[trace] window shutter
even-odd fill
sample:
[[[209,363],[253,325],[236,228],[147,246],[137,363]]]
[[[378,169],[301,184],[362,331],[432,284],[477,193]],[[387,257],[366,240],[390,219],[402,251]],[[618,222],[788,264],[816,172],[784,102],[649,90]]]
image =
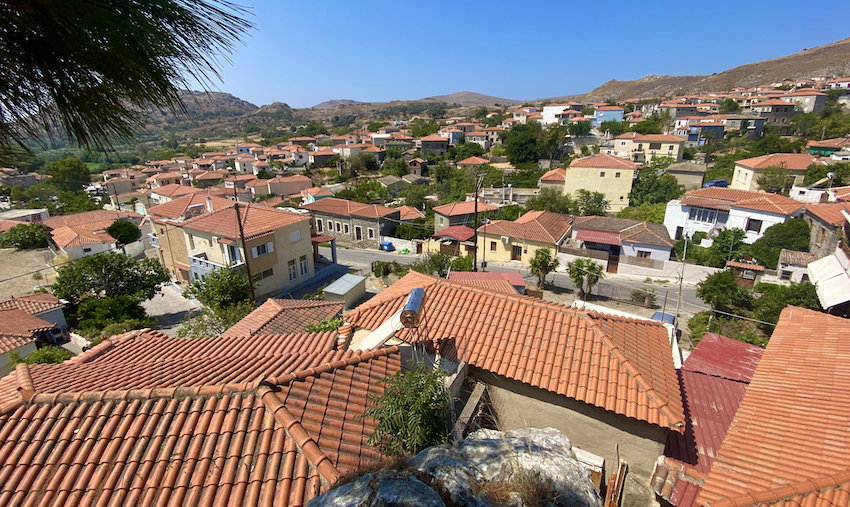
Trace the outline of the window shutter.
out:
[[[274,251],[273,241],[272,242],[268,242],[266,245],[268,254],[269,253],[273,253]]]
[[[257,248],[255,247],[251,247],[251,254],[252,258],[257,258]]]
[[[295,230],[290,233],[290,242],[293,243],[297,242],[301,240],[301,231],[299,230]],[[338,231],[340,226],[339,222],[337,222],[337,227]]]

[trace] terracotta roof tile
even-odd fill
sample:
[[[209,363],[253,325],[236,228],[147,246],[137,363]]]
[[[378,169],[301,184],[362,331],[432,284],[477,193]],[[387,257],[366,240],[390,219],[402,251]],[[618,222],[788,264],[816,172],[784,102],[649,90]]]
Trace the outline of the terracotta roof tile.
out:
[[[132,218],[143,219],[142,215],[135,213],[104,210],[96,210],[68,215],[62,215],[48,218],[42,221],[45,226],[52,229],[69,226],[70,227],[76,227],[85,226],[91,223],[100,223],[108,222],[108,225],[119,219],[126,218]]]
[[[307,324],[316,324],[325,319],[333,319],[340,315],[344,306],[344,302],[279,299],[272,299],[267,300],[258,308],[222,334],[222,337],[235,337],[256,334],[264,335],[269,334],[303,333]]]
[[[465,166],[467,165],[472,166],[476,166],[480,165],[489,164],[489,160],[479,157],[472,156],[462,160],[457,163],[458,166]]]
[[[602,153],[580,158],[574,160],[570,163],[569,168],[595,168],[616,169],[635,170],[636,164],[626,159],[621,158]]]
[[[386,216],[398,212],[396,209],[374,204],[370,205],[347,200],[330,197],[327,197],[311,203],[302,205],[301,208],[317,212],[345,216],[357,216],[369,218],[376,218],[380,216]]]
[[[792,170],[805,170],[812,164],[818,162],[824,163],[819,158],[809,154],[787,153],[777,153],[746,159],[736,161],[736,164],[752,169],[762,169],[773,166],[777,166]],[[784,101],[782,105],[788,105]]]
[[[782,249],[779,258],[779,264],[798,266],[808,266],[808,264],[815,261],[820,257],[815,253],[795,251],[786,249]]]
[[[587,216],[575,218],[573,226],[578,232],[576,238],[585,241],[593,241],[587,233],[591,231],[606,233],[617,233],[617,238],[619,242],[611,244],[634,243],[661,246],[672,247],[673,243],[666,228],[661,224],[635,220],[598,216]],[[583,239],[580,235],[589,239]],[[599,238],[604,239],[605,235]],[[613,236],[608,236],[613,240]]]
[[[566,179],[566,169],[562,168],[557,168],[551,170],[547,172],[542,176],[541,175],[540,181],[553,182],[564,182]]]
[[[116,242],[115,238],[106,233],[98,233],[87,230],[82,227],[66,227],[57,228],[50,231],[51,237],[54,243],[61,249],[82,246],[100,244],[111,244]]]
[[[425,288],[427,296],[422,311],[428,321],[429,339],[426,345],[439,349],[442,355],[536,387],[573,398],[609,411],[665,428],[681,429],[684,425],[684,414],[667,332],[659,323],[620,318],[576,309],[524,296],[504,294],[412,272],[387,289],[349,313],[346,320],[351,326],[374,330],[401,308],[411,288]],[[409,330],[403,329],[395,334],[401,340],[413,340]]]
[[[802,203],[781,195],[768,193],[716,187],[709,187],[690,191],[682,201],[683,205],[695,206],[723,210],[728,210],[732,207],[742,208],[779,214],[792,214],[804,207]]]
[[[546,243],[554,245],[570,230],[573,220],[572,216],[555,213],[548,211],[529,211],[514,221],[497,220],[482,226],[479,230],[483,233],[487,234],[511,237]]]
[[[51,323],[44,320],[19,309],[5,309],[0,311],[0,354],[3,354],[34,341],[37,333],[50,330],[54,327],[56,323]]]
[[[826,203],[822,204],[812,204],[806,206],[806,212],[833,226],[839,226],[843,224],[845,220],[842,211],[846,211],[850,212],[850,203]]]
[[[461,241],[467,241],[475,235],[475,230],[469,227],[462,225],[456,225],[454,226],[450,226],[432,234],[432,237],[445,237]]]
[[[152,189],[151,192],[161,196],[174,197],[194,193],[204,192],[204,189],[180,184],[170,184]]]
[[[250,240],[270,233],[278,229],[310,220],[307,216],[274,208],[243,203],[232,203],[231,206],[184,221],[182,225],[184,228],[204,231],[228,238],[235,239],[240,236],[236,219],[237,207],[242,223],[245,239]]]
[[[201,214],[207,212],[206,207],[208,198],[214,210],[219,210],[233,205],[233,201],[223,198],[215,196],[209,196],[199,193],[195,193],[172,200],[167,203],[147,208],[150,215],[168,218],[189,218],[186,213],[190,208],[197,209]]]
[[[35,315],[58,308],[64,308],[65,305],[54,295],[46,293],[35,294],[16,297],[0,302],[0,310],[18,309],[26,312],[31,315]]]
[[[799,505],[821,505],[815,502],[825,494],[834,495],[837,490],[845,489],[850,477],[846,453],[850,438],[846,430],[850,407],[846,401],[850,395],[850,349],[847,345],[848,320],[813,311],[790,306],[785,308],[708,475],[698,502],[715,507],[753,505],[785,499],[807,497],[807,502]],[[848,506],[848,496],[836,496],[833,505]]]
[[[405,205],[397,208],[400,212],[400,220],[404,221],[407,220],[412,220],[418,218],[424,218],[425,215],[419,210],[412,206]]]
[[[451,203],[434,207],[433,210],[437,213],[447,216],[456,216],[469,215],[475,213],[475,201],[462,201],[464,202]],[[498,209],[494,206],[490,205],[480,201],[478,203],[478,209],[479,213],[487,211],[494,211]]]

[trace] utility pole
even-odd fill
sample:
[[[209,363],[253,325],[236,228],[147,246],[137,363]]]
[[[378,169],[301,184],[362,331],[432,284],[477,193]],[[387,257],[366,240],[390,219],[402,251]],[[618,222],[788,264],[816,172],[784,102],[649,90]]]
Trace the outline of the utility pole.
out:
[[[236,213],[236,217],[239,233],[240,240],[242,247],[244,258],[246,273],[248,280],[250,292],[250,296],[252,303],[256,302],[255,292],[252,275],[249,264],[248,253],[248,249],[246,245],[242,220],[239,209],[238,192],[238,180],[237,175],[234,175],[234,198],[235,202],[234,209]],[[246,203],[246,217],[250,207],[250,203]],[[238,160],[238,141],[237,139],[236,150],[236,155]]]
[[[474,254],[473,271],[478,272],[477,258],[478,240],[477,229],[478,231],[478,208],[479,186],[479,179],[482,183],[485,173],[476,174],[475,187],[474,219],[473,227],[474,233],[474,251],[473,249]]]
[[[679,281],[679,288],[678,297],[675,316],[675,321],[674,330],[677,331],[679,322],[678,320],[679,312],[682,300],[682,285],[684,276],[685,268],[685,262],[689,238],[685,235],[684,249],[682,261],[682,270]]]

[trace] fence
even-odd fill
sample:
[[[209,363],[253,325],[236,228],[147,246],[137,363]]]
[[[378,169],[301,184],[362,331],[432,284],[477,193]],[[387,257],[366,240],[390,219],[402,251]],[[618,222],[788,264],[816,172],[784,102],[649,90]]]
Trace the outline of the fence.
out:
[[[683,271],[683,263],[676,261],[663,261],[663,266],[659,269],[650,268],[622,262],[625,257],[621,257],[618,269],[618,275],[639,279],[650,278],[657,278],[673,280],[678,280]],[[684,266],[684,272],[683,281],[689,283],[697,283],[703,280],[709,276],[722,270],[721,268],[716,268],[685,263]]]
[[[559,252],[579,257],[584,257],[607,261],[609,257],[608,252],[597,250],[582,248],[574,248],[561,245],[559,248]]]
[[[652,308],[654,302],[657,296],[653,291],[644,289],[631,289],[626,287],[610,285],[602,282],[592,288],[591,294],[596,297],[614,300],[647,308]]]
[[[651,269],[660,270],[664,269],[665,261],[631,256],[619,256],[619,264],[621,265],[625,264],[629,265],[638,266]]]

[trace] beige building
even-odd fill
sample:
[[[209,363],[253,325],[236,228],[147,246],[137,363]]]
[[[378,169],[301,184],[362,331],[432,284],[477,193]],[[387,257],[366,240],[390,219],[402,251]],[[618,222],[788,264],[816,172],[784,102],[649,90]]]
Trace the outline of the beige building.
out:
[[[451,226],[459,225],[463,225],[467,226],[472,225],[476,208],[474,200],[447,204],[433,208],[435,215],[435,233]],[[478,213],[490,211],[497,211],[497,207],[484,203],[479,200],[477,208]]]
[[[759,186],[757,181],[763,170],[769,167],[781,167],[787,170],[789,174],[795,177],[794,185],[803,186],[806,169],[813,164],[827,164],[821,158],[812,155],[792,153],[776,153],[737,161],[732,179],[729,188],[741,190],[759,191]]]
[[[629,198],[636,169],[635,163],[610,155],[600,153],[572,161],[568,168],[558,168],[545,173],[540,180],[540,188],[559,188],[564,193],[574,197],[580,189],[584,189],[590,191],[603,193],[610,204],[610,212],[617,212],[629,206]]]
[[[682,158],[685,139],[670,135],[660,134],[653,134],[645,135],[634,132],[628,132],[615,137],[613,141],[613,147],[604,149],[607,154],[626,159],[642,164],[651,162],[654,157],[670,157],[676,162],[680,162]]]
[[[569,236],[573,217],[547,211],[531,211],[521,216],[514,221],[499,220],[483,225],[478,232],[478,244],[481,260],[486,261],[506,262],[517,261],[527,265],[530,259],[534,257],[538,249],[547,248],[551,250],[554,257],[557,253],[559,247]]]

